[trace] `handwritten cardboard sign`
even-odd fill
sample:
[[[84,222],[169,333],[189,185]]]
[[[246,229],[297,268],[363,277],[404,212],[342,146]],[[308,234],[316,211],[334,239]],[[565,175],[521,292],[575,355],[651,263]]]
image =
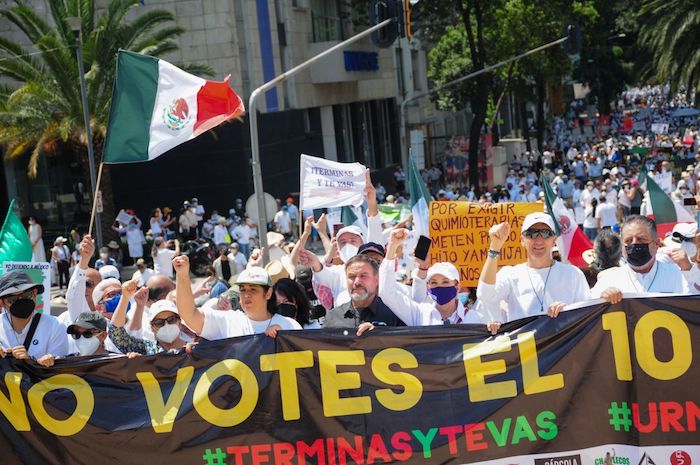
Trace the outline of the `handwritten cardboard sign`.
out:
[[[463,286],[476,287],[490,244],[488,232],[493,225],[508,221],[511,226],[510,236],[501,250],[499,265],[513,265],[526,261],[526,253],[520,242],[521,227],[524,217],[530,213],[543,211],[543,205],[537,202],[525,203],[497,203],[487,207],[476,203],[462,202],[440,202],[430,203],[429,229],[432,242],[430,253],[432,263],[443,262],[451,262],[458,268]]]

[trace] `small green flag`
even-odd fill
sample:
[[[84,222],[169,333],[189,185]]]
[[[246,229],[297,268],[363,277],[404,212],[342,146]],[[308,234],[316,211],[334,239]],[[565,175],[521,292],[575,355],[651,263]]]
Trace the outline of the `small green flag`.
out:
[[[341,209],[341,221],[344,226],[349,226],[354,224],[358,219],[355,213],[351,207],[347,206],[343,206]]]
[[[0,233],[0,264],[9,261],[24,261],[29,262],[32,258],[32,247],[26,230],[18,217],[14,214],[13,210],[14,198],[10,204],[9,208]],[[0,274],[2,274],[2,268],[0,268]]]

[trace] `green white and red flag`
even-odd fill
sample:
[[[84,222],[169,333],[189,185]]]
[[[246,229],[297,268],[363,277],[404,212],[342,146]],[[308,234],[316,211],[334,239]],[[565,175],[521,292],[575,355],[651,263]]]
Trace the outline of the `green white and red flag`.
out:
[[[229,76],[223,81],[209,81],[186,72],[163,60],[157,58],[128,51],[120,50],[117,59],[117,65],[103,158],[103,162],[108,164],[127,163],[151,161],[174,147],[192,139],[224,122],[241,116],[245,111],[243,102],[229,85]]]

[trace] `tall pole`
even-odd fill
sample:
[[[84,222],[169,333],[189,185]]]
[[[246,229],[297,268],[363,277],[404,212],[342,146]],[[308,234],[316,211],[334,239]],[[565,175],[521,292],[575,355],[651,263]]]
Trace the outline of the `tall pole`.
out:
[[[80,83],[83,114],[86,133],[87,146],[91,188],[92,195],[93,201],[97,197],[97,189],[95,175],[95,164],[89,112],[83,61],[81,37],[80,18],[69,18],[70,25],[75,37],[76,43],[76,51]],[[98,250],[103,244],[100,213],[94,211],[95,223],[95,231],[96,243]]]
[[[548,43],[508,59],[448,82],[442,85],[421,93],[415,94],[413,97],[403,100],[400,106],[400,119],[402,160],[405,172],[408,172],[408,153],[407,120],[406,110],[407,104],[440,91],[453,85],[494,70],[507,64],[518,60],[529,55],[546,49],[564,42],[570,38],[567,36]]]
[[[252,91],[249,101],[248,110],[250,124],[251,146],[251,161],[255,194],[257,203],[258,217],[258,231],[261,245],[265,250],[264,264],[268,262],[267,239],[267,222],[263,184],[259,150],[257,116],[257,100],[260,95],[271,88],[285,81],[293,75],[306,68],[315,62],[369,35],[376,30],[388,25],[396,19],[390,18],[324,51],[269,81]]]

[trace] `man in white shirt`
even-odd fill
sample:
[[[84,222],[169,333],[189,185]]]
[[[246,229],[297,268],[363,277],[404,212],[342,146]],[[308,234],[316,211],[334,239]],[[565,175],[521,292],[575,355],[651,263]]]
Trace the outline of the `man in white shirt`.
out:
[[[664,247],[660,248],[656,256],[657,260],[662,262],[675,263],[681,270],[688,283],[690,294],[700,294],[700,235],[698,231],[697,223],[678,223],[674,227],[670,236],[666,237],[663,242]]]
[[[599,197],[599,202],[597,207],[595,216],[598,230],[605,229],[612,229],[617,224],[616,209],[614,206],[607,202],[607,198],[604,194]]]
[[[498,271],[498,260],[501,249],[510,232],[510,224],[506,222],[495,226],[489,231],[490,243],[489,252],[481,273],[477,289],[477,300],[488,313],[492,322],[509,321],[526,317],[546,314],[555,318],[566,305],[590,299],[589,287],[583,273],[577,267],[553,260],[552,253],[556,240],[556,235],[552,217],[548,213],[529,213],[525,218],[522,225],[521,242],[527,252],[527,262],[513,266],[504,266]],[[501,301],[506,302],[508,307],[505,320],[501,312]]]
[[[600,197],[600,193],[595,187],[593,181],[587,181],[585,188],[580,195],[579,200],[580,206],[584,208],[590,204],[592,199],[597,199]]]
[[[193,210],[196,218],[197,225],[198,235],[201,236],[204,223],[205,210],[203,205],[199,204],[197,197],[191,199],[192,205]]]
[[[139,286],[140,287],[144,286],[151,277],[155,275],[154,270],[148,268],[146,263],[143,258],[139,258],[136,262],[137,271],[132,275],[132,280],[138,280]]]
[[[656,259],[656,255],[661,243],[658,237],[655,222],[647,217],[639,215],[630,215],[622,226],[621,235],[623,247],[622,253],[627,261],[618,267],[610,268],[600,272],[597,278],[597,283],[590,292],[594,298],[600,297],[611,303],[617,303],[621,301],[624,293],[646,294],[651,293],[670,293],[687,294],[689,290],[688,284],[679,267],[674,263],[664,263]]]
[[[299,211],[298,207],[294,203],[292,197],[287,197],[286,202],[287,212],[290,218],[291,224],[291,228],[290,226],[292,238],[296,238],[297,234],[297,230],[299,226]]]
[[[290,236],[291,230],[291,221],[287,206],[283,205],[277,213],[275,214],[274,219],[275,229],[280,233],[284,235],[287,240]]]
[[[22,270],[13,270],[0,276],[0,306],[2,310],[0,317],[0,357],[5,357],[7,353],[16,359],[33,359],[45,366],[52,366],[54,357],[67,355],[69,350],[65,327],[59,322],[57,318],[49,314],[35,312],[37,296],[43,292],[45,287],[40,283],[34,283],[26,272]]]

